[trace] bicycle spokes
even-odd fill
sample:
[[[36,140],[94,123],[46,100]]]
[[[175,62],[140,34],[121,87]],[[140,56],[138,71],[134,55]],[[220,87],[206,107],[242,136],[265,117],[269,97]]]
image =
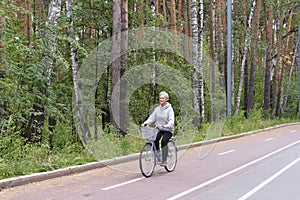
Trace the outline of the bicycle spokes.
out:
[[[140,169],[142,173],[145,177],[150,177],[152,174],[153,173],[156,162],[156,158],[153,150],[152,149],[152,145],[149,143],[145,143],[140,152],[140,157],[139,161]]]
[[[169,172],[175,171],[173,170],[175,169],[177,162],[177,149],[174,141],[169,141],[168,146],[168,151],[167,162],[167,166],[165,166],[165,169]]]

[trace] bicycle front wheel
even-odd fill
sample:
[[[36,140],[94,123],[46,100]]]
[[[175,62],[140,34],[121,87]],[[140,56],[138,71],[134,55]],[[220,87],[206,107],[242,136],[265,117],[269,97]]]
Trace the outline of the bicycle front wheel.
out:
[[[156,161],[155,154],[152,147],[151,143],[145,143],[142,148],[140,152],[139,163],[139,165],[142,175],[148,178],[149,177],[152,175],[155,167]]]
[[[167,165],[165,167],[166,171],[170,172],[174,171],[177,163],[177,148],[175,142],[172,140],[170,140],[167,145],[168,147],[168,148]]]

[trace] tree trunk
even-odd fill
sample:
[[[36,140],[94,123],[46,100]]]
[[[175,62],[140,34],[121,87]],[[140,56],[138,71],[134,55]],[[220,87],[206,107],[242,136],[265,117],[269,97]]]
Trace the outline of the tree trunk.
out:
[[[119,100],[120,98],[120,85],[116,85],[120,79],[121,75],[121,61],[120,57],[121,53],[121,5],[121,0],[113,0],[113,17],[112,24],[113,22],[112,39],[112,79],[111,88],[113,92],[114,90],[114,96],[112,96],[112,100],[111,105],[115,107],[115,111],[114,116],[112,113],[111,116],[111,121],[117,129],[117,124],[120,124],[120,114],[119,116],[120,110]],[[115,103],[113,103],[113,98],[115,101]]]
[[[30,45],[31,35],[30,37],[31,33],[31,15],[29,14],[25,14],[24,17],[24,33],[27,40],[26,43],[28,45]],[[25,0],[24,4],[24,8],[27,12],[31,12],[31,4],[30,0]]]
[[[271,80],[271,76],[272,62],[273,42],[273,13],[272,6],[270,5],[268,5],[272,3],[272,1],[268,0],[264,2],[265,17],[266,27],[266,39],[267,43],[266,56],[266,65],[265,69],[264,86],[264,96],[263,109],[267,111],[270,109],[270,100]]]
[[[48,24],[49,31],[46,32],[45,36],[46,40],[45,42],[46,46],[44,54],[44,62],[46,62],[48,67],[46,70],[46,75],[48,79],[48,86],[49,86],[51,82],[51,78],[53,70],[53,65],[54,59],[52,56],[53,52],[57,51],[56,50],[56,41],[55,43],[56,35],[56,30],[58,17],[60,16],[61,8],[61,0],[51,0],[49,7],[48,14],[48,19],[47,19],[49,26]]]
[[[138,16],[140,23],[140,28],[144,28],[144,24],[143,11],[143,0],[138,0],[138,8],[137,6],[138,11],[139,17]],[[139,36],[140,39],[143,39],[144,35],[143,29],[142,31],[141,29]],[[114,1],[115,3],[115,0]]]
[[[215,81],[216,83],[216,69],[215,65],[216,61],[216,54],[215,50],[216,44],[216,11],[215,0],[210,0],[210,50],[212,61],[210,68],[211,68],[211,83],[210,88],[211,98],[213,99],[215,98],[216,90]],[[212,107],[214,106],[213,103],[215,102],[212,102]]]
[[[155,6],[156,10],[155,8],[155,13],[158,14],[160,13],[160,5],[159,0],[155,0]]]
[[[209,36],[210,40],[210,50],[211,56],[214,62],[215,60],[215,47],[214,49],[215,45],[215,0],[210,0],[210,38]]]
[[[244,106],[243,104],[244,115],[247,119],[248,117],[248,100],[247,102],[248,96],[248,89],[249,77],[248,60],[246,59],[245,63],[244,78]]]
[[[177,29],[176,28],[176,5],[175,0],[171,0],[170,7],[170,28],[175,34]]]
[[[298,25],[298,41],[297,45],[298,53],[298,118],[300,118],[300,77],[299,79],[300,75],[300,60],[299,62],[300,58],[299,60],[300,56],[300,25]]]
[[[166,0],[163,0],[163,8],[164,22],[165,29],[167,30],[167,11],[166,4]]]
[[[279,117],[282,115],[283,101],[283,95],[282,97],[284,82],[285,74],[285,70],[287,67],[286,65],[282,65],[281,73],[280,77],[280,81],[278,89],[278,93],[276,109],[276,116],[280,116]],[[284,47],[283,56],[284,58],[288,58],[288,53],[290,37],[289,33],[291,29],[292,23],[293,11],[291,10],[287,23],[286,34],[287,35],[286,42]],[[288,62],[283,62],[286,63]]]
[[[177,17],[178,15],[177,20],[177,31],[179,34],[182,33],[182,21],[181,23],[182,17],[182,0],[178,0],[178,13]]]
[[[184,49],[184,56],[186,61],[189,60],[190,60],[190,39],[189,41],[190,33],[190,25],[189,4],[190,6],[189,2],[191,1],[187,0],[184,0],[184,31],[183,29],[185,37],[184,38],[184,43],[183,47]]]
[[[196,0],[191,0],[190,7],[191,5],[191,15],[192,35],[192,64],[194,68],[193,79],[193,85],[194,97],[193,106],[196,112],[199,112],[197,113],[201,114],[200,109],[200,93],[199,74],[196,72],[199,72],[198,53],[199,48],[198,47],[199,43],[198,42],[199,37],[198,36],[198,22],[197,11]],[[198,117],[194,120],[194,124],[198,126],[199,126],[201,122],[200,121]]]
[[[218,54],[217,52],[218,59],[218,63],[220,76],[220,80],[219,81],[222,87],[223,87],[225,82],[224,77],[225,70],[224,69],[224,37],[223,33],[224,29],[222,21],[223,15],[223,13],[222,0],[217,0],[217,24],[218,30],[217,28],[217,33],[218,43],[217,41],[218,47],[217,46]]]
[[[279,5],[281,6],[280,11],[280,17],[278,30],[277,37],[277,54],[275,67],[274,74],[274,78],[272,90],[272,104],[271,102],[272,108],[273,111],[276,106],[278,100],[276,99],[277,97],[276,92],[277,94],[277,90],[279,78],[279,72],[282,67],[282,31],[285,15],[283,5]],[[278,87],[278,93],[280,89]],[[277,111],[276,112],[277,114]]]
[[[244,73],[247,56],[248,51],[248,47],[250,35],[252,19],[254,10],[256,5],[256,0],[253,0],[252,5],[249,16],[248,21],[248,26],[246,32],[246,34],[244,43],[244,47],[242,60],[242,64],[240,74],[240,80],[238,89],[237,100],[235,114],[238,114],[239,111],[240,101],[242,90],[243,83],[244,77]]]
[[[222,21],[223,33],[224,41],[224,45],[223,49],[224,55],[222,59],[224,60],[224,88],[226,88],[227,80],[227,19],[226,21],[227,16],[225,15],[225,11],[222,15]],[[225,10],[225,5],[222,4],[222,10]]]
[[[128,0],[122,0],[121,19],[121,32],[122,30],[121,37],[121,77],[123,76],[126,70],[127,61],[128,57],[127,55],[128,45]],[[122,135],[123,135],[127,132],[126,127],[126,119],[127,119],[125,111],[126,101],[125,96],[126,98],[126,81],[125,79],[121,79],[120,90],[120,127]]]
[[[291,90],[292,80],[292,74],[295,66],[297,54],[297,49],[299,41],[297,41],[296,44],[293,55],[292,60],[291,66],[289,71],[288,78],[288,84],[286,93],[289,94]],[[283,112],[286,108],[286,107],[288,100],[289,95],[286,95],[283,105]]]
[[[45,45],[43,54],[43,58],[42,62],[46,67],[44,70],[44,75],[48,80],[47,85],[43,85],[39,88],[41,95],[46,95],[47,88],[50,86],[53,67],[54,58],[52,56],[56,49],[56,44],[55,39],[56,33],[57,19],[60,14],[61,8],[61,0],[51,0],[49,7],[48,17],[47,21],[49,30],[45,33],[44,38],[44,43]],[[33,108],[34,112],[40,114],[32,114],[28,120],[28,124],[24,125],[24,131],[21,135],[30,141],[35,142],[41,142],[42,138],[42,128],[44,124],[46,116],[45,109],[42,104],[41,99],[33,99],[34,103]],[[30,29],[31,25],[26,23],[31,21],[25,17],[27,15],[23,15],[25,19],[24,24],[25,32],[25,37],[26,35],[28,40],[30,36],[26,34],[30,34],[30,31],[26,29]],[[28,0],[27,2],[26,0],[25,9],[30,8]]]
[[[91,134],[89,130],[87,122],[86,109],[83,104],[84,102],[81,83],[80,77],[78,71],[79,73],[78,60],[78,49],[75,47],[70,43],[70,57],[72,69],[72,74],[74,89],[75,101],[76,113],[78,116],[79,128],[81,132],[82,136],[82,140],[86,145],[87,143],[87,139],[91,137]],[[66,0],[66,4],[67,16],[69,18],[69,22],[68,35],[71,39],[75,40],[75,36],[74,23],[72,13],[72,1],[70,0]]]
[[[250,75],[249,86],[248,101],[247,106],[248,104],[248,108],[247,112],[251,111],[253,109],[254,105],[254,90],[255,78],[255,74],[257,65],[257,61],[258,53],[257,55],[258,43],[259,26],[260,14],[260,0],[257,0],[257,6],[254,12],[253,27],[253,44],[251,56],[251,64]]]
[[[199,26],[198,30],[199,36],[198,34],[199,39],[198,44],[198,59],[197,64],[200,75],[199,80],[199,88],[200,106],[200,110],[201,122],[203,122],[205,115],[205,110],[204,91],[204,85],[203,62],[203,38],[204,30],[203,32],[204,17],[203,0],[199,0]],[[213,82],[212,84],[214,84]]]

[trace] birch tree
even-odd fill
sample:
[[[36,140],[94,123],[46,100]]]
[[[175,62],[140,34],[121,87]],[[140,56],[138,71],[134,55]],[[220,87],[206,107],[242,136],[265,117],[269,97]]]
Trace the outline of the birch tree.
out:
[[[199,106],[200,99],[200,95],[199,91],[200,91],[199,85],[198,68],[198,49],[199,51],[198,44],[199,46],[198,39],[198,22],[197,11],[196,0],[191,0],[190,7],[191,5],[191,15],[192,35],[192,64],[194,68],[193,79],[193,84],[194,98],[193,105],[195,110],[200,113],[200,104]],[[198,124],[198,122],[194,122],[197,124]]]
[[[204,83],[203,64],[203,39],[204,29],[203,31],[204,17],[203,0],[199,0],[199,23],[198,34],[199,32],[198,38],[199,36],[198,45],[198,59],[197,64],[200,75],[199,80],[199,86],[200,108],[200,115],[204,121],[205,111],[204,90]]]
[[[72,71],[73,85],[74,89],[75,103],[75,110],[78,118],[79,126],[82,136],[82,140],[86,145],[87,141],[87,137],[91,137],[91,134],[89,130],[87,122],[86,109],[83,104],[83,94],[82,90],[80,77],[78,71],[79,71],[78,60],[78,49],[75,47],[70,43],[69,45],[70,51],[70,56]],[[72,10],[72,0],[66,0],[66,6],[67,16],[69,20],[68,35],[72,40],[75,40],[74,19],[73,21]]]
[[[191,1],[191,13],[192,35],[192,63],[194,67],[193,81],[194,99],[194,109],[198,111],[199,111],[201,119],[202,121],[204,118],[204,100],[203,79],[203,70],[202,66],[203,58],[203,1],[201,0],[199,2],[199,16],[200,18],[198,22],[198,17],[196,1],[192,0]]]
[[[249,38],[250,36],[251,26],[253,14],[255,7],[256,4],[256,0],[253,0],[248,20],[248,26],[246,32],[245,40],[244,43],[244,47],[242,61],[241,69],[240,74],[239,86],[238,89],[237,100],[235,114],[238,114],[240,103],[242,91],[243,82],[244,78],[244,73],[245,65],[247,57],[248,50]]]
[[[47,29],[44,34],[44,41],[43,39],[44,45],[43,58],[41,62],[43,67],[43,74],[46,80],[47,80],[45,84],[43,83],[39,88],[40,96],[46,96],[47,94],[46,92],[49,88],[51,84],[51,79],[53,71],[54,57],[56,50],[56,29],[58,22],[58,17],[60,16],[61,8],[61,0],[51,0],[49,5],[48,16],[46,23]],[[31,108],[33,111],[29,118],[25,127],[25,131],[22,133],[24,137],[30,140],[34,139],[35,140],[41,141],[42,137],[42,129],[46,116],[46,110],[42,102],[41,98],[34,99],[35,102]],[[31,25],[30,22],[30,17],[25,15],[23,20],[24,22],[24,34],[27,39],[26,43],[28,46],[29,42]],[[25,8],[28,9],[30,8],[28,1],[25,1]],[[34,133],[36,136],[35,138],[31,137]]]

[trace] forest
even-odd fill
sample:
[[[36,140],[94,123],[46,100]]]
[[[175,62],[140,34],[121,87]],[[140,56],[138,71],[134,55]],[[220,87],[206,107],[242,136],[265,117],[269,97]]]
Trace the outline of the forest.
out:
[[[227,22],[228,10],[228,2],[224,0],[31,0],[1,0],[0,6],[0,179],[13,176],[57,169],[61,167],[116,157],[139,151],[142,141],[139,136],[139,127],[158,103],[158,95],[160,91],[167,91],[176,116],[176,133],[179,138],[179,144],[183,144],[237,133],[280,123],[297,121],[299,116],[298,78],[299,52],[300,0],[236,0],[231,2],[232,19]],[[232,28],[230,52],[228,50],[228,22]],[[230,114],[226,113],[227,94],[230,94]],[[232,74],[228,77],[229,64]]]

